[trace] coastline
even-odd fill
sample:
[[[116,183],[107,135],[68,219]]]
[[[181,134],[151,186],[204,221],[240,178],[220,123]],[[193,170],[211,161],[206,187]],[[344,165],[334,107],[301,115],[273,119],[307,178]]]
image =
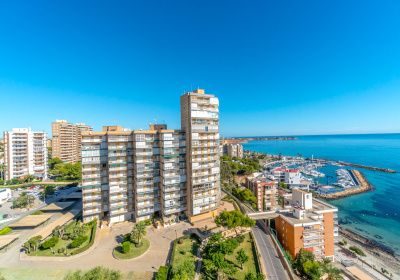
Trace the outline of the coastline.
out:
[[[339,229],[340,241],[344,239],[348,242],[349,246],[355,245],[361,248],[367,256],[365,257],[361,257],[361,259],[373,266],[379,271],[380,271],[382,267],[386,268],[395,273],[399,276],[400,266],[400,258],[394,254],[394,252],[383,246],[350,230],[344,228],[339,225]]]

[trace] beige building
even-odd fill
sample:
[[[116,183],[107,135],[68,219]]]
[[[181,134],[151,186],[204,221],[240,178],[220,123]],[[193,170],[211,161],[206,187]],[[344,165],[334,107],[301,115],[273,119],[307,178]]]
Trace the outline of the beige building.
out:
[[[245,182],[246,188],[250,189],[253,193],[257,200],[256,204],[259,211],[267,211],[276,210],[278,203],[278,197],[277,182],[268,178],[264,176],[258,177],[246,177]]]
[[[47,132],[31,131],[31,128],[14,128],[13,130],[4,132],[4,163],[7,167],[7,171],[5,173],[5,180],[10,180],[14,178],[22,179],[27,175],[34,175],[38,179],[47,179],[47,149],[46,142]]]
[[[134,219],[138,221],[148,219],[153,215],[159,216],[165,225],[174,222],[179,218],[187,217],[192,221],[213,217],[220,200],[219,178],[218,131],[218,99],[210,95],[206,95],[198,90],[194,92],[184,94],[181,99],[182,130],[169,130],[165,124],[150,125],[150,130],[127,131],[117,126],[104,127],[102,132],[82,132],[82,152],[83,218],[85,222],[97,218],[103,218],[112,223],[129,219]],[[195,100],[188,100],[191,96],[202,97]]]
[[[224,155],[226,155],[231,158],[236,157],[240,159],[243,158],[243,146],[239,144],[225,144],[223,147],[224,151]]]
[[[77,123],[76,125],[69,123],[65,120],[55,120],[57,121],[52,123],[52,158],[58,157],[62,160],[67,163],[75,163],[81,160],[81,133],[84,131],[91,131],[93,130],[91,126],[88,126],[82,123]]]
[[[324,257],[334,260],[334,237],[338,235],[337,208],[319,200],[313,199],[312,194],[293,187],[291,195],[284,195],[284,208],[288,211],[280,211],[278,216],[275,220],[275,226],[278,238],[285,251],[288,250],[294,259],[301,248],[313,252],[318,260]]]

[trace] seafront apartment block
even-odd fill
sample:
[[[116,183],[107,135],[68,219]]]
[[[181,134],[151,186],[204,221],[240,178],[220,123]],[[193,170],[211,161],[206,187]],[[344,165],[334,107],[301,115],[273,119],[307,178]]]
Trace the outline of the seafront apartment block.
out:
[[[46,140],[47,134],[44,132],[37,132],[31,131],[31,128],[14,128],[13,130],[4,132],[4,162],[7,167],[7,171],[5,173],[5,179],[10,180],[14,178],[20,179],[29,174],[34,176],[38,179],[47,179],[47,151]]]
[[[214,134],[194,132],[200,137],[211,140],[204,141],[197,139],[194,144],[189,140],[192,126],[187,126],[181,130],[169,130],[165,124],[150,125],[149,130],[127,131],[118,126],[104,126],[102,132],[82,132],[82,152],[83,218],[85,222],[89,221],[95,218],[103,218],[111,223],[131,219],[138,221],[148,219],[153,215],[158,216],[165,223],[172,222],[180,218],[188,217],[192,221],[211,217],[214,210],[220,199],[219,182],[214,182],[219,176],[219,157],[214,155],[214,151],[208,150],[215,147],[218,138]],[[206,108],[197,108],[197,111],[208,115]],[[211,95],[203,95],[205,100],[211,98]],[[184,115],[191,115],[189,109]],[[188,172],[192,172],[192,176],[188,176]],[[191,162],[193,157],[197,162]],[[190,92],[183,96],[190,96]]]
[[[334,260],[334,237],[338,235],[337,208],[321,201],[312,198],[312,194],[296,188],[294,188],[291,195],[284,195],[284,207],[286,211],[280,211],[278,216],[275,220],[275,226],[278,239],[285,250],[289,251],[294,259],[302,247],[305,250],[312,251],[318,260],[324,257]]]
[[[256,204],[259,211],[266,211],[275,210],[278,205],[278,197],[277,182],[268,178],[264,176],[258,177],[249,177],[245,178],[245,186],[252,191],[257,200]]]
[[[82,123],[77,123],[76,125],[69,123],[65,120],[56,120],[56,122],[52,122],[52,158],[57,157],[67,163],[75,163],[81,160],[81,133],[84,131],[91,131],[93,130],[91,126],[88,126]]]

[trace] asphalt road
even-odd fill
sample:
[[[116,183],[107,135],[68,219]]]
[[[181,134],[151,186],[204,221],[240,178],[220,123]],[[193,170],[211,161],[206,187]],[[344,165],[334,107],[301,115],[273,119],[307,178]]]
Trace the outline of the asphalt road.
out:
[[[15,210],[13,213],[9,207],[13,204],[10,202],[6,202],[8,203],[3,204],[4,208],[1,212],[4,212],[4,214],[14,214],[15,219],[11,220],[8,221],[0,224],[0,230],[6,226],[7,226],[26,216],[27,216],[34,212],[39,210],[48,205],[52,203],[60,200],[71,193],[76,191],[80,188],[76,187],[74,187],[63,191],[61,191],[60,195],[51,199],[49,198],[46,199],[46,203],[44,203],[37,198],[35,198],[35,202],[42,202],[41,204],[33,208],[31,208],[29,212],[25,209],[19,210]],[[16,198],[17,197],[21,191],[17,192],[14,194],[14,190],[13,193]]]
[[[261,257],[266,273],[267,280],[273,280],[277,279],[282,280],[287,280],[289,279],[274,245],[267,233],[264,230],[259,221],[257,221],[256,225],[252,228],[258,247],[260,251]]]

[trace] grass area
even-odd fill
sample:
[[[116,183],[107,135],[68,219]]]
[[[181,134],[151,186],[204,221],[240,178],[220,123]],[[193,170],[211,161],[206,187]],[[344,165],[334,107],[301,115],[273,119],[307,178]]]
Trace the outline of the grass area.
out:
[[[0,230],[0,235],[5,235],[9,233],[14,229],[11,228],[6,226],[5,228],[4,226],[4,228]]]
[[[13,190],[13,189],[18,188],[26,188],[31,186],[42,185],[53,185],[62,186],[69,185],[73,183],[79,183],[82,181],[67,181],[65,182],[34,182],[26,183],[11,185],[0,185],[0,188],[9,188]]]
[[[259,271],[256,265],[256,258],[257,258],[254,246],[250,238],[250,236],[248,232],[246,235],[245,233],[245,238],[243,243],[239,243],[239,245],[236,249],[232,255],[228,255],[227,254],[226,259],[231,262],[237,266],[237,272],[235,275],[235,279],[239,279],[240,280],[245,278],[245,275],[251,272],[254,274]],[[243,265],[243,269],[242,271],[240,263],[236,260],[237,252],[241,249],[243,249],[249,257],[249,260]]]
[[[126,253],[127,254],[123,253],[122,244],[118,245],[114,250],[114,256],[119,259],[131,259],[136,258],[144,254],[149,249],[150,245],[150,241],[144,238],[142,238],[141,241],[142,246],[140,247],[136,247],[134,243],[131,243],[131,247],[130,252]]]
[[[35,212],[34,212],[31,214],[29,215],[42,215],[43,213],[43,212],[39,210]]]
[[[69,256],[77,254],[82,252],[89,248],[89,243],[93,243],[94,236],[91,235],[96,233],[96,229],[89,228],[84,235],[89,237],[85,242],[83,242],[81,246],[77,248],[70,248],[70,244],[72,243],[73,239],[63,240],[60,238],[58,242],[52,249],[53,250],[47,249],[43,249],[40,245],[37,251],[27,254],[30,256],[47,256],[62,257],[66,257],[65,250],[66,249]],[[73,232],[73,228],[80,222],[75,220],[68,224],[66,228],[66,233],[69,234]],[[59,249],[65,252],[59,252]],[[56,252],[53,254],[52,250]],[[86,249],[82,249],[86,247]],[[96,227],[96,225],[93,226]]]
[[[197,254],[197,249],[199,248],[200,244],[198,240],[192,236],[190,238],[184,239],[182,244],[176,243],[176,246],[173,258],[170,263],[172,265],[177,268],[181,266],[186,261],[184,260],[190,259],[194,260]]]

